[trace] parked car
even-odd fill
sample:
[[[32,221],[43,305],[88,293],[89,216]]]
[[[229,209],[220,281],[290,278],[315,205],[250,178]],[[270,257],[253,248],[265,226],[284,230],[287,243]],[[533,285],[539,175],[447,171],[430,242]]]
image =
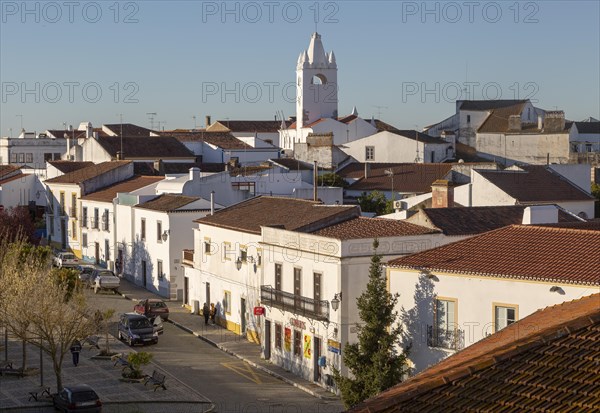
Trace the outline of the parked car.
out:
[[[164,333],[164,329],[163,320],[160,316],[158,316],[152,321],[151,321],[153,324],[153,331],[160,335]]]
[[[169,310],[167,304],[163,300],[159,299],[144,299],[134,306],[134,312],[145,315],[147,317],[152,320],[158,316],[160,316],[164,321],[168,320],[169,316]]]
[[[64,387],[59,393],[52,395],[54,409],[65,412],[92,413],[100,413],[102,410],[102,402],[97,394],[89,385],[83,384],[77,384],[79,385],[68,386]]]
[[[118,326],[118,337],[120,340],[124,340],[131,346],[138,344],[154,343],[155,345],[158,341],[158,332],[154,330],[154,327],[152,323],[146,316],[134,313],[125,313],[120,316]]]
[[[91,287],[94,288],[94,292],[96,293],[101,290],[113,290],[115,293],[120,286],[120,278],[115,275],[112,271],[104,269],[97,269],[93,271],[91,277],[92,283]]]
[[[59,252],[54,258],[54,265],[59,268],[66,267],[74,267],[79,265],[79,260],[73,253],[63,252]]]
[[[91,265],[78,265],[76,268],[77,271],[79,271],[79,278],[83,285],[90,286],[92,282],[92,275],[95,269],[95,267]]]

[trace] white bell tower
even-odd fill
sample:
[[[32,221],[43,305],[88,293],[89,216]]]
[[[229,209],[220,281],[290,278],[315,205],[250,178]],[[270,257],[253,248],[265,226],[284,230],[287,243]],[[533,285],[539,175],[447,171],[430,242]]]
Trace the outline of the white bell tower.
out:
[[[297,93],[296,124],[299,129],[321,118],[338,118],[338,99],[337,66],[333,51],[326,54],[321,41],[321,35],[315,32],[311,37],[309,48],[300,54],[297,66]]]

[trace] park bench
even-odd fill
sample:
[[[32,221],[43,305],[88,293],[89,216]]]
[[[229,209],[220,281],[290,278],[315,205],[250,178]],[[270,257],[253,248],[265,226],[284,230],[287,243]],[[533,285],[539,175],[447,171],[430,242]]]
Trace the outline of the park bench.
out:
[[[98,342],[99,342],[100,337],[98,336],[89,336],[83,340],[82,347],[86,345],[89,345],[89,348],[96,347],[94,348],[100,349]]]
[[[12,362],[10,361],[4,361],[0,362],[0,377],[4,374],[15,375],[22,377],[23,373],[22,369],[16,368],[14,368]]]
[[[114,364],[115,367],[120,366],[118,367],[122,367],[122,371],[125,371],[126,369],[133,370],[132,366],[128,359],[127,355],[120,354],[116,354],[118,355],[113,356]]]
[[[39,401],[39,398],[44,397],[44,396],[50,398],[51,396],[50,391],[50,387],[48,386],[40,386],[28,392],[29,396],[28,401],[32,401],[30,400],[33,399],[36,401]]]
[[[155,386],[154,387],[154,391],[155,391],[160,387],[162,387],[166,391],[166,387],[164,383],[166,379],[166,376],[158,371],[154,370],[151,376],[147,376],[146,381],[145,379],[144,385],[146,385],[150,383]]]

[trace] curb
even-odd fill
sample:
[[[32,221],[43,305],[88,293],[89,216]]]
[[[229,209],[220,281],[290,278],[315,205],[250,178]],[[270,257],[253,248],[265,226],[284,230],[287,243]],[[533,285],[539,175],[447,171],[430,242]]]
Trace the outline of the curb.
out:
[[[195,332],[188,327],[169,318],[168,322],[189,333],[220,350],[237,358],[247,363],[261,371],[266,373],[313,396],[314,397],[323,400],[328,400],[333,401],[338,400],[335,396],[329,397],[318,394],[311,389],[304,386],[277,373],[267,368],[248,359],[241,355],[234,352],[219,344],[200,334]],[[118,294],[131,301],[133,299],[124,293],[118,292]]]

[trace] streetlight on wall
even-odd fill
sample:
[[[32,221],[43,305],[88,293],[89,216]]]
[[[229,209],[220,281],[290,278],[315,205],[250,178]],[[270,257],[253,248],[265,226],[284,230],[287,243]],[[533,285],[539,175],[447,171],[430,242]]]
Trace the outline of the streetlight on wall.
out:
[[[337,311],[339,307],[340,303],[342,299],[342,292],[338,293],[336,293],[335,292],[334,297],[331,301],[331,306],[334,311]]]
[[[170,233],[170,230],[165,230],[162,235],[161,237],[164,242],[166,242]]]

